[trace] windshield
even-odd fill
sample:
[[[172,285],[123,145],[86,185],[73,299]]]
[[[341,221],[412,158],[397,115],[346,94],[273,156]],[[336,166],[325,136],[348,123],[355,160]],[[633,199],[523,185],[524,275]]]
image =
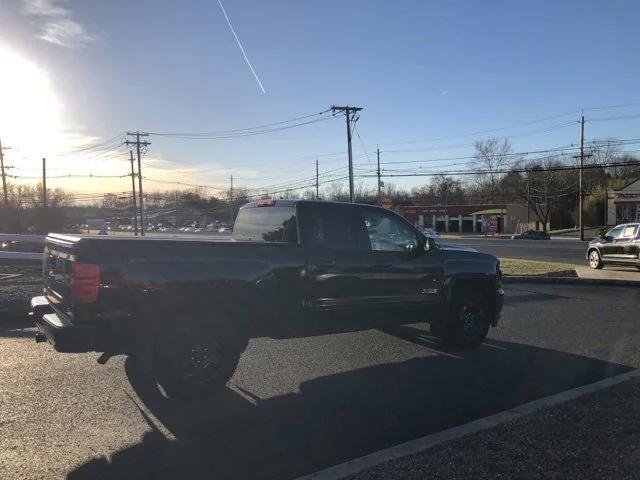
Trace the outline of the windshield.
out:
[[[233,0],[0,0],[0,480],[329,479],[640,479],[640,354],[640,1]]]

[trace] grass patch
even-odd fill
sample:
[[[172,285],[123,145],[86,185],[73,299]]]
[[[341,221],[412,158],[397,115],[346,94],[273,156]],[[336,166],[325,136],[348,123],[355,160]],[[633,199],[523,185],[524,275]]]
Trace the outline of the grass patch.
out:
[[[577,277],[575,269],[575,265],[564,263],[549,262],[525,260],[506,258],[500,258],[502,272],[506,276],[543,276],[548,277],[552,276],[559,277]]]

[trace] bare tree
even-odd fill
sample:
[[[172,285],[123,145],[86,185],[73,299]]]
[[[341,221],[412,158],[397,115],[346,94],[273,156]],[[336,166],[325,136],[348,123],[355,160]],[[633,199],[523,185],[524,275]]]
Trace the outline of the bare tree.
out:
[[[429,183],[418,187],[414,187],[411,192],[411,196],[413,200],[417,203],[424,205],[435,205],[438,200],[438,194],[435,187],[433,183]]]
[[[471,163],[472,167],[482,172],[474,176],[479,188],[488,193],[491,203],[495,203],[500,183],[505,174],[500,171],[506,168],[509,160],[512,148],[508,139],[489,138],[489,139],[476,142],[474,158]]]
[[[382,189],[381,193],[383,197],[390,198],[394,204],[398,202],[408,200],[410,196],[409,192],[399,187],[393,183],[389,183],[385,182],[384,186]]]
[[[333,182],[326,186],[323,190],[323,197],[330,200],[347,201],[349,200],[349,195],[346,191],[343,183],[339,182]]]
[[[565,204],[567,199],[575,196],[576,181],[574,173],[569,170],[559,170],[566,165],[557,157],[551,157],[544,159],[540,159],[519,165],[518,171],[522,165],[528,170],[523,173],[519,171],[510,173],[503,178],[502,185],[506,194],[519,199],[521,203],[529,208],[542,224],[545,231],[552,215]]]
[[[461,181],[450,176],[442,174],[433,177],[432,184],[433,187],[438,199],[438,203],[442,205],[448,205],[464,203],[464,197],[465,197]]]

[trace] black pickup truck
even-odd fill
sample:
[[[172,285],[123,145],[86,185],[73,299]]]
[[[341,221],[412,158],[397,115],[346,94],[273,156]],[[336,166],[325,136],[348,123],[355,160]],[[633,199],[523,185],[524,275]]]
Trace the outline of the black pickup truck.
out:
[[[383,208],[349,203],[293,200],[262,200],[244,205],[238,214],[230,241],[152,237],[121,237],[48,235],[44,251],[44,296],[32,298],[32,310],[39,332],[35,339],[49,342],[60,352],[102,352],[100,363],[117,354],[130,354],[139,368],[155,378],[170,395],[203,393],[223,387],[232,375],[249,338],[263,336],[281,338],[416,322],[430,322],[432,332],[457,347],[472,347],[483,341],[491,325],[496,326],[503,302],[499,261],[493,256],[472,251],[441,248],[397,214]]]

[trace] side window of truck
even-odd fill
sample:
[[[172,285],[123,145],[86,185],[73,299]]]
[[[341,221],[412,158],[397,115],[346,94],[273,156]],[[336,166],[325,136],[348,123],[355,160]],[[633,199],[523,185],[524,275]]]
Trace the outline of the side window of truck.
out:
[[[297,230],[295,213],[295,209],[291,207],[261,207],[257,208],[244,208],[240,210],[234,226],[233,235],[234,240],[243,241],[257,241],[283,243],[289,243],[293,244],[297,243]]]
[[[306,233],[305,237],[307,247],[334,250],[371,251],[371,246],[364,225],[362,217],[356,209],[339,205],[315,205],[306,211],[305,223],[304,228]]]
[[[396,251],[400,252],[405,250],[408,244],[412,243],[416,245],[418,240],[416,234],[411,228],[398,218],[386,212],[378,210],[366,210],[363,215],[371,245],[372,251]]]

